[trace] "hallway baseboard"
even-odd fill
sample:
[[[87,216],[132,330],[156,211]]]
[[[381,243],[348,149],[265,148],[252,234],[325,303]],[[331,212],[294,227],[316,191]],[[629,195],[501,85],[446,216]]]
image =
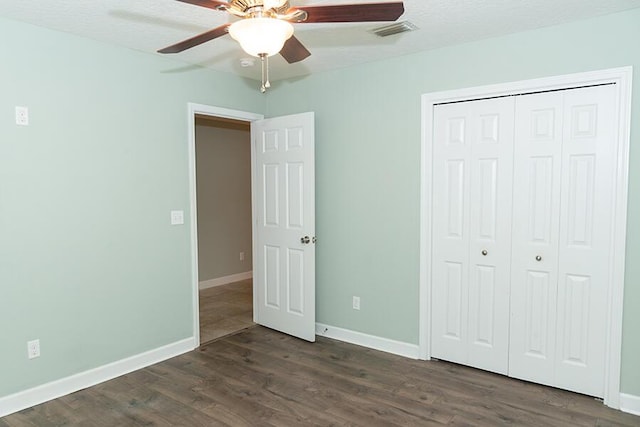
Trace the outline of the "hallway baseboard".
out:
[[[217,286],[219,286],[239,281],[250,279],[253,278],[252,271],[246,271],[248,272],[239,273],[222,277],[199,282],[198,290],[201,290]]]

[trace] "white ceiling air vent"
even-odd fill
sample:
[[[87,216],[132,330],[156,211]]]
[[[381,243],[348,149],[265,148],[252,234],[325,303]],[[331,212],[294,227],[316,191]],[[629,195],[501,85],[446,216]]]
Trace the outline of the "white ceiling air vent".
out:
[[[374,29],[369,31],[372,33],[380,37],[385,37],[405,32],[413,31],[418,29],[418,27],[408,21],[402,21]]]

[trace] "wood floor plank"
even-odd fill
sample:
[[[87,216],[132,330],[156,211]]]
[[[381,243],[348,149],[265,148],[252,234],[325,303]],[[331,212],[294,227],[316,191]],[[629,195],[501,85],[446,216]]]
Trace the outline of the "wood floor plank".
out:
[[[283,419],[288,423],[304,421],[308,421],[317,418],[314,408],[308,408],[302,413],[297,413],[297,406],[291,405],[288,400],[276,395],[264,385],[270,384],[254,372],[233,368],[240,365],[236,360],[225,363],[221,360],[217,360],[214,365],[224,371],[224,376],[205,378],[206,386],[199,391],[209,398],[226,407],[234,408],[234,413],[253,414],[259,413],[262,420],[269,420],[270,424]],[[182,365],[179,370],[186,372],[185,376],[193,378],[210,360],[203,364],[201,359],[196,362]],[[255,421],[247,420],[246,425],[255,425]],[[251,376],[251,381],[246,378]]]
[[[272,417],[281,413],[290,413],[302,420],[308,421],[314,418],[320,420],[327,418],[319,411],[317,406],[306,404],[303,412],[299,413],[295,399],[291,398],[290,394],[297,389],[299,384],[291,373],[287,371],[286,380],[286,385],[284,389],[277,389],[281,382],[279,376],[262,370],[259,364],[250,359],[234,357],[224,357],[218,345],[216,354],[204,356],[201,352],[202,357],[207,357],[207,364],[219,367],[225,371],[225,377],[234,379],[221,387],[212,387],[208,392],[217,393],[221,390],[231,390],[232,394],[241,397],[246,393],[250,393],[260,404],[271,411]],[[195,372],[201,368],[195,368]]]
[[[319,370],[314,366],[298,363],[292,358],[280,358],[264,353],[252,352],[231,346],[216,346],[216,352],[209,357],[218,359],[223,357],[233,364],[238,365],[240,360],[250,365],[253,375],[273,376],[270,387],[275,388],[280,385],[276,372],[287,372],[286,385],[279,392],[293,399],[304,399],[314,405],[337,415],[335,408],[347,401],[352,401],[350,407],[360,408],[361,413],[357,415],[358,419],[368,418],[368,414],[377,414],[375,418],[387,425],[419,423],[433,422],[446,423],[452,418],[451,414],[425,407],[425,409],[411,412],[405,410],[408,405],[415,405],[414,401],[397,396],[380,386],[378,382],[364,379],[357,375],[337,375],[328,370]],[[330,394],[321,394],[326,390],[330,390]],[[385,408],[384,413],[379,408]],[[369,423],[376,423],[373,419]]]
[[[266,426],[496,426],[572,426],[621,427],[640,426],[640,417],[616,411],[589,397],[538,385],[446,362],[413,360],[320,337],[313,344],[261,327],[255,327],[210,343],[197,350],[95,386],[0,419],[0,427],[95,426],[224,426],[243,427]]]
[[[579,425],[593,425],[595,414],[608,417],[612,416],[617,419],[627,418],[630,426],[638,422],[638,418],[606,407],[589,397],[521,381],[458,365],[440,362],[441,366],[429,374],[425,374],[425,366],[430,362],[412,361],[392,355],[384,354],[382,358],[398,359],[403,364],[410,367],[417,367],[432,381],[437,373],[442,380],[439,385],[440,390],[454,389],[463,391],[456,398],[461,399],[470,392],[479,395],[506,399],[509,405],[523,408],[531,412],[532,406],[539,405],[538,413],[540,417],[557,417],[549,422],[556,424]],[[325,345],[321,351],[307,351],[312,345],[303,344],[299,346],[299,353],[306,353],[304,357],[319,358],[323,352],[330,356],[332,361],[339,365],[342,359],[354,360],[359,364],[365,364],[369,354],[378,352],[367,349],[347,356],[344,348],[350,345],[341,344],[341,355]],[[257,346],[273,347],[276,352],[283,352],[293,340],[280,334],[273,342],[271,337],[256,337],[250,334],[243,335],[232,338],[232,342],[240,342],[250,347]],[[549,407],[553,408],[564,399],[564,411],[549,411]],[[573,410],[568,409],[577,402],[582,402],[579,406],[586,405],[584,409]],[[591,417],[585,416],[586,407],[592,409]],[[394,372],[399,378],[402,372]],[[378,363],[376,367],[388,365]],[[417,378],[413,373],[409,377]],[[357,375],[366,376],[365,372]],[[390,383],[383,381],[386,386]]]
[[[334,418],[338,415],[333,409],[350,401],[350,406],[358,408],[363,414],[359,414],[359,420],[366,418],[365,414],[375,413],[379,406],[374,403],[361,397],[367,390],[361,389],[358,394],[346,393],[343,387],[336,383],[320,381],[316,378],[301,375],[295,370],[289,369],[286,380],[282,380],[268,371],[263,371],[260,366],[254,363],[252,378],[262,378],[265,384],[264,389],[280,400],[290,402],[293,410],[296,406],[305,407],[309,406],[316,410],[320,410],[326,413],[334,413]],[[390,420],[383,420],[379,416],[377,422],[388,425],[395,425]],[[403,414],[397,411],[395,420],[399,419]],[[369,424],[375,425],[377,421],[373,420]],[[390,414],[396,410],[389,409]]]

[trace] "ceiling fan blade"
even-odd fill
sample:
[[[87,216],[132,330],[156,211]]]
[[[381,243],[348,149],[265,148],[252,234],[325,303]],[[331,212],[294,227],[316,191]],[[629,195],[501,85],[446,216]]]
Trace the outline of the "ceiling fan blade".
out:
[[[283,58],[289,63],[295,63],[301,61],[311,55],[311,54],[306,48],[295,36],[291,36],[285,43],[280,53]]]
[[[307,18],[300,23],[348,22],[392,21],[394,21],[400,17],[404,12],[403,2],[388,2],[386,3],[376,3],[360,4],[340,5],[314,6],[295,8],[303,11],[307,13]]]
[[[165,54],[170,53],[178,53],[196,46],[222,36],[228,33],[228,28],[230,24],[225,24],[218,27],[172,45],[159,50],[157,52]]]
[[[179,1],[207,8],[221,10],[226,10],[230,6],[228,2],[224,1],[208,0],[177,0]]]

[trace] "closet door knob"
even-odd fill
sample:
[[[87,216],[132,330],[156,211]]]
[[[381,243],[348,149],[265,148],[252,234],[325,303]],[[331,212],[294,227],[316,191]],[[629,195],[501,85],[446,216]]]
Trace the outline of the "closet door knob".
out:
[[[538,255],[535,257],[536,261],[541,261],[542,259],[543,258],[539,255]]]
[[[485,249],[484,248],[481,252],[482,255],[485,256],[488,254],[487,250]]]

